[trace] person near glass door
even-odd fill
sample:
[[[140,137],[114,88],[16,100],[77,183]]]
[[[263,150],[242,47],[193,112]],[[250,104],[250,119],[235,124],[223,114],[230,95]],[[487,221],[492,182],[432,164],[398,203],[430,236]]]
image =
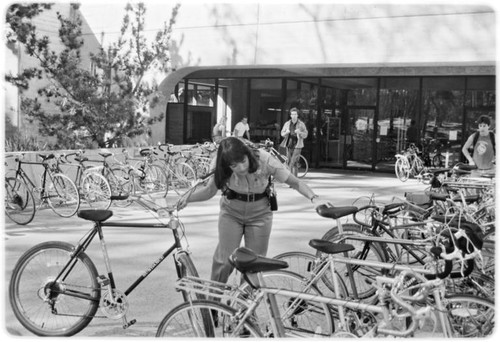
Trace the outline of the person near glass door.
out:
[[[477,176],[483,173],[495,172],[495,134],[488,129],[490,129],[491,121],[489,117],[485,115],[479,117],[477,122],[478,126],[478,130],[469,137],[463,146],[462,152],[468,161],[470,165],[474,165],[478,168],[472,172],[472,176]],[[471,155],[469,149],[473,150]]]
[[[282,147],[286,148],[286,152],[288,160],[288,165],[293,175],[297,176],[298,171],[297,166],[297,161],[301,153],[301,151],[304,146],[304,139],[306,139],[308,135],[308,131],[306,126],[304,122],[299,119],[300,111],[298,108],[294,107],[290,109],[290,119],[283,126],[281,132],[281,136],[284,138],[280,145]]]

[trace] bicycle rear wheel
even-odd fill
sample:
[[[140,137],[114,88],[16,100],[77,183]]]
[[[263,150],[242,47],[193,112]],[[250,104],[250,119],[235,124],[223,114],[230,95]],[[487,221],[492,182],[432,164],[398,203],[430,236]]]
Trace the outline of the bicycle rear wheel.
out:
[[[45,195],[48,203],[52,210],[58,215],[62,217],[71,217],[78,211],[80,204],[80,195],[76,186],[70,178],[63,174],[58,173],[46,178]]]
[[[494,331],[495,315],[495,305],[492,301],[482,298],[470,295],[454,295],[444,299],[446,304],[447,314],[453,331],[456,335],[454,337],[468,338],[473,337],[487,337],[492,335]]]
[[[105,177],[100,174],[93,172],[87,174],[82,178],[81,185],[81,194],[84,200],[94,209],[100,209],[105,210],[109,208],[111,204],[111,188],[108,182]]]
[[[7,177],[9,178],[5,178],[5,191],[4,198],[5,212],[8,217],[17,224],[24,225],[29,224],[34,218],[36,210],[36,206],[33,194],[27,186],[26,182],[22,178]]]
[[[34,334],[41,336],[70,336],[76,334],[89,324],[98,308],[100,297],[100,289],[97,279],[98,273],[90,258],[86,254],[81,253],[73,259],[74,245],[62,242],[54,241],[40,244],[33,247],[23,254],[14,268],[9,287],[9,298],[14,314],[22,325]]]
[[[209,337],[220,338],[235,337],[233,338],[263,337],[262,333],[251,321],[244,321],[239,331],[234,331],[240,321],[241,315],[235,309],[223,304],[216,302],[204,300],[199,300],[191,302],[186,302],[179,305],[170,311],[162,320],[157,330],[156,337]],[[207,323],[204,313],[210,312],[210,319]]]
[[[299,156],[297,160],[297,177],[299,178],[303,178],[308,172],[309,167],[308,164],[307,160],[304,156],[300,155]]]

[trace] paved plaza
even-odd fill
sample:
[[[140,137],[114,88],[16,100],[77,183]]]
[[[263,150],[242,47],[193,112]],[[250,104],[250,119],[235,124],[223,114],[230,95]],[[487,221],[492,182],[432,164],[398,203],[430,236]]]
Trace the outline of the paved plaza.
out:
[[[131,336],[154,336],[159,322],[168,311],[181,302],[181,295],[173,289],[176,276],[172,258],[168,257],[152,274],[128,296],[130,306],[127,320],[136,319],[137,323],[125,331],[121,328],[122,321],[96,317],[78,336]],[[59,218],[48,208],[37,213],[33,222],[26,226],[19,226],[6,219],[5,229],[4,256],[5,263],[4,332],[7,336],[34,336],[20,325],[12,312],[8,298],[8,286],[12,270],[18,258],[30,247],[41,242],[59,240],[75,244],[91,227],[91,223],[77,217]],[[377,173],[366,171],[328,170],[312,170],[304,180],[322,199],[336,206],[351,205],[357,198],[374,196],[378,202],[390,202],[394,196],[404,197],[405,192],[422,191],[427,187],[411,179],[402,184],[393,174]],[[105,236],[118,289],[123,291],[155,261],[172,242],[171,232],[155,229],[106,227]],[[320,217],[315,211],[311,203],[294,190],[283,184],[277,184],[279,209],[275,214],[269,250],[269,257],[287,251],[312,251],[307,242],[313,238],[319,238],[336,222]],[[201,277],[209,278],[212,255],[217,243],[217,224],[220,194],[206,202],[191,204],[178,214],[185,227],[186,235],[192,257]],[[139,207],[118,208],[111,206],[115,216],[108,221],[137,222],[156,221],[150,213]],[[99,245],[94,242],[88,253],[102,275],[103,268]]]

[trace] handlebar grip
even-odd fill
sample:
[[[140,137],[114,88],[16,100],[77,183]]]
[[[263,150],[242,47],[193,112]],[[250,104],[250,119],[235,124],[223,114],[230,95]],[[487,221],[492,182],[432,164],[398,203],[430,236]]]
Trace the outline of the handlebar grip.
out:
[[[475,262],[474,259],[470,259],[466,261],[466,266],[464,270],[464,272],[451,272],[450,274],[450,278],[454,279],[459,278],[466,277],[470,275],[473,271],[475,266]]]
[[[434,275],[425,275],[425,278],[429,280],[432,280],[437,278],[442,279],[446,278],[451,272],[453,268],[453,264],[451,260],[445,260],[445,263],[443,272],[439,272]]]

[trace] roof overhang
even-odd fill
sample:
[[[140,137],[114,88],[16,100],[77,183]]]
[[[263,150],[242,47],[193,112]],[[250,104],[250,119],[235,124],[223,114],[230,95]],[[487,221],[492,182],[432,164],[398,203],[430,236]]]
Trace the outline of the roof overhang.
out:
[[[177,83],[186,78],[195,79],[220,78],[247,78],[310,77],[368,77],[393,76],[495,76],[496,68],[496,62],[492,62],[422,63],[361,64],[324,64],[292,65],[269,65],[219,66],[186,67],[175,71],[168,75],[160,85],[164,93],[170,94]]]

